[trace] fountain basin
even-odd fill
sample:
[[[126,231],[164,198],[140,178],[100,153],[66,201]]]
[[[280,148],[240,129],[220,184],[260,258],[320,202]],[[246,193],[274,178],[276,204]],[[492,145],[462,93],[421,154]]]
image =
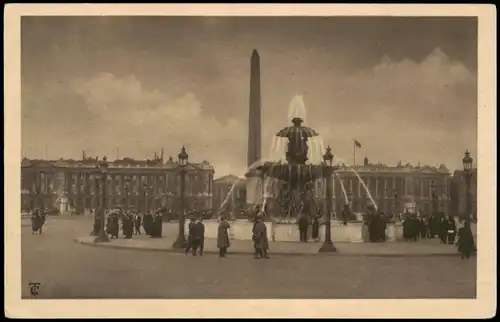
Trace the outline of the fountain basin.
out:
[[[341,225],[341,221],[332,221],[331,226],[331,234],[333,242],[345,242],[356,243],[365,242],[364,233],[367,229],[362,223],[356,222],[348,223],[347,226]],[[269,241],[284,242],[300,242],[299,233],[297,224],[293,223],[279,223],[265,222]],[[252,234],[253,222],[246,220],[236,220],[229,222],[231,226],[229,230],[229,236],[231,240],[252,240]],[[386,232],[387,242],[392,242],[402,239],[402,225],[399,223],[388,223]],[[215,220],[204,220],[205,230],[205,238],[217,238],[219,222]],[[321,224],[319,232],[319,239],[323,242],[325,233],[325,226]],[[309,227],[309,236],[311,231]]]

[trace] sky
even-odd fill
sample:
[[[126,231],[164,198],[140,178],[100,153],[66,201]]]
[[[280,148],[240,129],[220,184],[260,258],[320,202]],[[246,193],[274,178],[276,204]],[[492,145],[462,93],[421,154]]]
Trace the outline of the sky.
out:
[[[192,162],[209,161],[214,165],[217,177],[227,174],[244,175],[247,149],[250,67],[250,58],[253,48],[260,53],[262,109],[262,156],[268,156],[273,137],[281,128],[290,125],[290,102],[303,104],[306,113],[305,124],[320,133],[325,146],[330,145],[337,160],[350,165],[353,161],[353,139],[363,146],[356,151],[356,162],[360,163],[365,156],[372,162],[394,165],[399,161],[436,166],[443,163],[451,170],[460,168],[465,149],[477,156],[477,22],[476,18],[336,17],[102,17],[23,17],[21,23],[22,125],[22,155],[29,158],[81,158],[83,148],[89,156],[124,157],[150,159],[164,147],[165,156],[176,156],[184,144]]]

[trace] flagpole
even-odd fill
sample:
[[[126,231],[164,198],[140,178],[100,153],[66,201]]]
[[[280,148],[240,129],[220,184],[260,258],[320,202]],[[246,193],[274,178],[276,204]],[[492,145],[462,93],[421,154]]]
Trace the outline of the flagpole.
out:
[[[354,140],[353,142],[353,166],[357,165],[356,164],[355,160],[357,159],[355,159],[356,153],[355,154],[356,149],[356,145]]]

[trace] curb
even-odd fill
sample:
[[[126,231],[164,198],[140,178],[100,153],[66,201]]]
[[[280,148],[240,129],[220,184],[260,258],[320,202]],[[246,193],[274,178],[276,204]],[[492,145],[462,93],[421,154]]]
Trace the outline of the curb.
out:
[[[339,252],[333,253],[297,253],[275,252],[269,252],[270,256],[289,257],[308,257],[312,256],[317,257],[323,257],[327,256],[338,257],[392,257],[396,258],[407,257],[458,257],[460,253],[423,253],[419,254],[397,253],[343,253]],[[82,245],[93,247],[102,248],[125,250],[157,252],[161,252],[169,254],[184,254],[183,250],[177,249],[144,248],[125,246],[118,246],[110,244],[97,244],[90,242],[82,241],[78,239],[74,239],[74,241]],[[229,251],[228,255],[244,255],[249,256],[253,255],[253,252],[239,251]],[[218,251],[210,250],[206,250],[203,254],[218,255]]]

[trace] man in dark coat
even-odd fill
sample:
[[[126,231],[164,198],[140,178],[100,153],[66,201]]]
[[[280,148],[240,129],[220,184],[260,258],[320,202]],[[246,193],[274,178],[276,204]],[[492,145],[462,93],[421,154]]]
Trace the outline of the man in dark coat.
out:
[[[428,226],[425,218],[421,217],[419,219],[420,237],[422,238],[426,238],[428,234]]]
[[[41,234],[42,234],[43,225],[44,225],[46,218],[46,212],[41,212],[40,215],[38,229],[38,233]]]
[[[143,217],[143,227],[146,234],[146,235],[151,236],[152,232],[152,227],[153,219],[151,214],[149,213],[145,213]]]
[[[315,215],[312,221],[312,239],[316,241],[320,240],[319,239],[319,225],[320,227],[319,218],[320,217],[316,216]]]
[[[470,228],[470,221],[466,220],[463,227],[459,228],[458,233],[458,240],[456,245],[458,246],[458,250],[461,254],[461,258],[464,259],[469,259],[471,254],[471,252],[475,250],[474,240],[471,229]]]
[[[38,232],[40,223],[40,218],[39,213],[37,209],[36,208],[32,215],[31,219],[32,223],[32,234],[36,234]]]
[[[205,227],[203,223],[203,219],[201,216],[197,222],[196,221],[195,228],[195,243],[196,247],[199,251],[199,255],[203,256],[204,246],[204,241]],[[196,253],[196,249],[192,249],[195,251]]]
[[[120,237],[119,236],[119,222],[118,215],[115,213],[113,213],[112,216],[112,228],[111,232],[113,237],[116,238]]]
[[[124,235],[126,239],[128,239],[132,238],[133,232],[133,221],[131,215],[127,213],[126,215],[125,213],[122,219],[122,227],[123,235]]]
[[[252,238],[254,242],[255,256],[256,259],[263,258],[269,259],[267,252],[269,248],[269,245],[267,235],[267,228],[265,224],[262,220],[261,217],[257,217],[253,229],[252,234]]]
[[[309,223],[308,219],[305,215],[301,215],[299,218],[298,222],[300,239],[301,242],[307,242],[308,240],[307,232],[308,230]]]
[[[439,235],[441,242],[441,243],[446,244],[447,235],[448,227],[448,221],[445,216],[442,216],[439,220]]]
[[[162,236],[162,218],[161,214],[157,212],[154,216],[152,226],[152,237],[155,238],[161,238]]]
[[[404,216],[403,223],[402,221],[403,231],[403,237],[405,240],[406,241],[411,241],[412,239],[412,221],[409,213],[405,213]]]
[[[346,226],[347,225],[350,218],[350,212],[349,205],[345,204],[342,211],[342,218],[343,222],[342,224]]]
[[[195,227],[196,223],[194,218],[190,218],[190,221],[188,225],[188,232],[187,245],[185,251],[185,255],[187,255],[190,250],[193,249],[194,249],[195,233]],[[194,252],[193,250],[193,256],[197,255],[196,254],[195,250]]]
[[[141,229],[140,231],[142,218],[139,214],[140,213],[136,213],[133,219],[134,225],[134,234],[137,235],[141,235]]]
[[[385,242],[386,238],[386,217],[383,211],[377,216],[376,221],[376,226],[377,236],[376,241],[379,242]]]
[[[428,233],[427,237],[430,238],[434,238],[436,234],[435,230],[436,231],[435,227],[436,223],[435,216],[433,215],[431,215],[428,220],[427,222],[428,228]]]
[[[227,220],[225,216],[222,216],[218,227],[217,240],[217,246],[219,249],[219,257],[223,258],[227,257],[227,250],[230,246],[230,242],[228,230],[230,229],[230,225]]]

